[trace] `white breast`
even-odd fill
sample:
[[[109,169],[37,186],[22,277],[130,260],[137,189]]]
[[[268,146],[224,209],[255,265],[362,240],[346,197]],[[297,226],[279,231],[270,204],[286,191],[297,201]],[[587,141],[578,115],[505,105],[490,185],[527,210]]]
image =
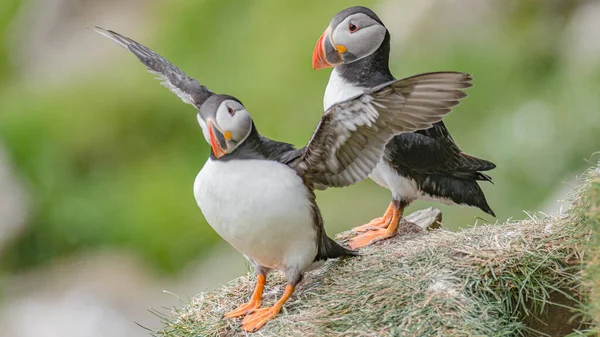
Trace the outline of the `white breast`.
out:
[[[403,199],[411,202],[418,199],[421,200],[438,201],[449,205],[453,203],[450,199],[442,198],[438,198],[422,192],[418,187],[415,181],[409,178],[399,175],[395,169],[383,158],[382,158],[376,167],[368,177],[379,185],[390,190],[394,199],[399,200]]]
[[[376,182],[379,185],[392,191],[393,198],[397,200],[403,199],[408,200],[415,200],[419,198],[420,194],[415,181],[406,178],[398,174],[396,170],[392,167],[389,164],[384,158],[381,158],[379,163],[369,176],[369,178]]]
[[[297,268],[303,271],[311,264],[317,254],[317,243],[308,196],[308,190],[294,170],[287,166],[273,161],[261,160],[249,160],[213,161],[209,159],[198,175],[194,184],[195,198],[207,221],[218,234],[235,248],[264,267],[275,269]]]
[[[339,75],[337,69],[334,69],[331,74],[329,81],[325,90],[323,105],[324,103],[324,112],[328,109],[333,105],[339,102],[343,101],[360,94],[364,92],[365,88],[359,87],[353,84],[348,82]]]

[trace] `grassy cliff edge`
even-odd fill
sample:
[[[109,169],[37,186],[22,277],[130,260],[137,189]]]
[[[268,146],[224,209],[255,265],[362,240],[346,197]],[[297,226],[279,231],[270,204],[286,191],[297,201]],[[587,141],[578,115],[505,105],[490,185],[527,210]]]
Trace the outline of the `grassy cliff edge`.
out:
[[[424,233],[407,234],[362,250],[360,257],[329,262],[320,270],[310,273],[281,313],[256,334],[262,336],[425,336],[452,335],[501,336],[538,335],[562,336],[571,333],[577,335],[595,335],[600,321],[600,179],[600,166],[589,170],[572,196],[572,208],[564,215],[553,215],[495,225],[478,226],[455,232],[439,229]],[[189,303],[163,316],[165,327],[152,333],[157,336],[174,337],[247,335],[239,329],[240,320],[223,320],[222,315],[247,300],[252,293],[255,277],[248,275],[234,280],[214,291],[199,294]],[[281,293],[286,280],[276,272],[269,277],[263,304],[271,305]]]

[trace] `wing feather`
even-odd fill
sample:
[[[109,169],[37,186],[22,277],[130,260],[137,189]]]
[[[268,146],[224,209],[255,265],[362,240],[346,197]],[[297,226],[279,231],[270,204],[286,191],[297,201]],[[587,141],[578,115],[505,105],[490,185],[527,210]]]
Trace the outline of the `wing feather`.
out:
[[[349,100],[338,103],[326,111],[301,157],[293,165],[305,179],[315,184],[330,187],[340,187],[350,185],[366,178],[379,162],[387,143],[397,134],[430,128],[452,110],[466,94],[462,90],[471,86],[472,77],[468,74],[455,72],[441,72],[424,74],[384,84]]]
[[[199,108],[206,99],[212,95],[212,92],[202,85],[196,80],[188,76],[180,69],[158,54],[150,49],[129,38],[110,30],[106,30],[95,26],[94,31],[108,38],[117,44],[133,53],[148,69],[151,74],[156,75],[156,79],[160,80],[162,85],[178,96],[186,103],[191,104]]]

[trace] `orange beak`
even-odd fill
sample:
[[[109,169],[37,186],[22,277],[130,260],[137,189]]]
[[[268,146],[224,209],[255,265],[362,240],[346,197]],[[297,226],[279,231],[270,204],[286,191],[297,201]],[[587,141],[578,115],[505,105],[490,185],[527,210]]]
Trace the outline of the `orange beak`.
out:
[[[343,59],[341,54],[345,53],[347,50],[345,46],[341,45],[334,45],[330,39],[331,28],[329,26],[325,31],[320,37],[317,42],[313,52],[312,65],[314,70],[325,68],[338,66],[343,63]]]
[[[219,142],[219,138],[224,138],[223,137],[218,129],[216,129],[211,120],[207,121],[207,125],[209,133],[210,142],[212,149],[212,150],[216,158],[219,158],[226,154],[226,152],[223,148],[220,141]],[[217,135],[221,135],[221,137],[217,137],[219,136]]]
[[[317,42],[313,51],[312,64],[313,69],[316,70],[331,67],[334,66],[327,62],[323,43],[329,32],[328,28],[320,37]]]

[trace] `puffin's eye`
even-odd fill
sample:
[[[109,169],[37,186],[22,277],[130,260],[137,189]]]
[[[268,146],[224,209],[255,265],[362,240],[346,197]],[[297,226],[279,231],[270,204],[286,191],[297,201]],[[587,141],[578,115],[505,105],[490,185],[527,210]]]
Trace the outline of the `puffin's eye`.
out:
[[[229,113],[232,117],[234,115],[236,111],[232,108],[231,107],[227,107]]]
[[[349,23],[348,28],[350,32],[351,33],[352,33],[356,32],[359,28],[355,25],[351,23]]]

